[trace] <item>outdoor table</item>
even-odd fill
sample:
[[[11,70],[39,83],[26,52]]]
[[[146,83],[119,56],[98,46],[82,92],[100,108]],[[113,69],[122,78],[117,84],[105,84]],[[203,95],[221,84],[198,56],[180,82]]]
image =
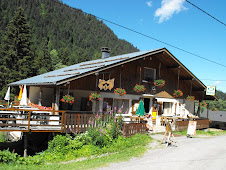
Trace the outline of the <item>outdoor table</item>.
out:
[[[5,111],[1,110],[0,113],[0,118],[11,118],[9,117],[14,118],[15,118],[15,115],[13,114],[18,114],[18,112],[16,111]],[[6,123],[7,121],[6,120],[2,120],[2,123]],[[5,115],[4,116],[4,114],[5,114]]]
[[[48,116],[52,113],[47,111],[42,111],[34,110],[36,111],[32,111],[32,116],[36,117],[36,119],[39,115],[39,118],[43,121],[40,121],[40,124],[48,124],[47,117]]]

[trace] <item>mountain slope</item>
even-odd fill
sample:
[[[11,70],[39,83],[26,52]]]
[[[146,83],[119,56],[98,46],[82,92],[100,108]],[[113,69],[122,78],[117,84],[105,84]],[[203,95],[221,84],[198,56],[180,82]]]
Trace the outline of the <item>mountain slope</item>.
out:
[[[62,64],[69,65],[80,62],[97,58],[100,58],[101,54],[100,47],[106,46],[112,48],[111,55],[115,55],[137,51],[139,50],[124,40],[120,40],[103,22],[90,15],[85,14],[81,10],[72,8],[57,0],[1,0],[0,5],[0,36],[4,38],[5,31],[8,24],[18,7],[21,6],[24,10],[28,21],[32,30],[32,40],[33,44],[32,47],[37,57],[43,55],[43,46],[47,40],[49,54],[51,50],[56,49],[59,57],[62,61]]]

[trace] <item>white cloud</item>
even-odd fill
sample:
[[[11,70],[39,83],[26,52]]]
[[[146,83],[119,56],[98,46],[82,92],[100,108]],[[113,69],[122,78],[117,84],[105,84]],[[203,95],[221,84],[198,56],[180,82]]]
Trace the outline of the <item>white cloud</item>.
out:
[[[152,7],[152,1],[148,1],[148,2],[145,3],[150,7]]]
[[[215,83],[214,81],[214,85],[218,85],[222,82],[220,81],[216,81]]]
[[[161,22],[169,20],[172,16],[172,15],[176,13],[176,14],[183,10],[186,10],[187,8],[183,6],[183,3],[186,1],[184,0],[162,0],[161,4],[161,8],[158,8],[155,12],[155,17],[159,17],[159,23],[163,23]]]

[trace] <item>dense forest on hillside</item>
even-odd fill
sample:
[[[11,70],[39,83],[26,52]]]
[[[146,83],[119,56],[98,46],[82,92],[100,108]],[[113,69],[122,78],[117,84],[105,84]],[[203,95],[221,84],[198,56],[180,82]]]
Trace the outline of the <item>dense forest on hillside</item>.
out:
[[[81,10],[72,8],[57,0],[1,0],[0,3],[0,72],[0,96],[2,99],[7,89],[6,84],[22,79],[73,64],[89,60],[97,59],[101,57],[101,47],[106,46],[111,48],[111,55],[117,55],[137,51],[139,50],[127,41],[118,39],[117,37],[103,22],[98,20],[93,16],[85,14]],[[212,110],[219,110],[226,111],[226,94],[218,90],[216,94],[220,101],[203,101],[209,104],[209,108]]]
[[[85,14],[81,10],[70,7],[57,0],[0,0],[0,53],[3,57],[0,59],[1,65],[0,71],[1,75],[0,85],[0,89],[4,88],[2,93],[4,94],[6,90],[6,84],[26,77],[32,76],[73,64],[89,60],[97,59],[101,57],[101,48],[106,46],[111,48],[111,56],[138,51],[133,45],[126,41],[118,38],[111,29],[106,26],[102,21],[100,21],[93,16]],[[22,31],[18,37],[22,36],[28,42],[24,43],[28,51],[27,58],[30,58],[26,65],[32,68],[32,73],[21,75],[21,71],[17,71],[22,68],[20,57],[16,57],[16,61],[10,60],[17,55],[15,51],[13,51],[13,44],[17,49],[16,38],[12,38],[17,31],[18,24],[15,17],[20,18],[20,19],[24,25],[20,28]],[[3,66],[7,64],[11,66],[11,70]],[[16,14],[19,8],[21,6],[21,14]],[[25,27],[27,36],[22,32]],[[13,75],[7,77],[8,73]],[[17,68],[16,70],[12,68]]]

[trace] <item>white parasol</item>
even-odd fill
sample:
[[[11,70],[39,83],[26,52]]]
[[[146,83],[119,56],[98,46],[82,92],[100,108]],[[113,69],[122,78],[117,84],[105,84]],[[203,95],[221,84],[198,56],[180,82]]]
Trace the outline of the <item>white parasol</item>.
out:
[[[10,86],[9,86],[6,94],[4,98],[4,100],[7,100],[8,102],[8,107],[9,107],[10,93]]]

